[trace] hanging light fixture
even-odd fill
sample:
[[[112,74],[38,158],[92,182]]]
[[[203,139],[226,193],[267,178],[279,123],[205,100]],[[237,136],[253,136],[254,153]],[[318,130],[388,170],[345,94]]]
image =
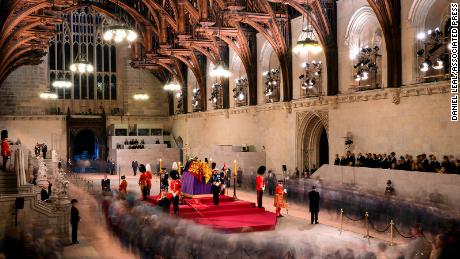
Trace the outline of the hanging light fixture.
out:
[[[136,100],[148,100],[149,98],[149,96],[145,93],[138,93],[134,94],[133,98]]]
[[[72,83],[68,80],[64,78],[59,78],[54,81],[53,80],[52,86],[56,88],[70,88],[72,85]]]
[[[221,61],[219,61],[212,69],[210,73],[210,76],[213,77],[222,77],[227,78],[231,76],[231,72],[229,70],[225,68],[224,63]]]
[[[168,82],[168,83],[164,85],[163,89],[167,91],[180,91],[181,89],[181,85],[175,80],[173,79]]]
[[[149,99],[149,95],[142,90],[141,78],[140,71],[140,69],[138,74],[139,78],[139,85],[138,92],[133,95],[133,99],[137,101],[144,101]]]
[[[73,64],[70,65],[70,70],[73,72],[86,73],[90,73],[94,71],[94,69],[93,65],[88,62],[87,63],[86,54],[83,52],[80,53],[80,49],[78,52],[79,52]]]
[[[443,35],[443,33],[438,26],[437,28],[427,30],[426,32],[422,31],[417,34],[417,38],[420,42],[421,46],[416,52],[416,54],[419,60],[420,64],[419,66],[420,72],[424,73],[429,72],[428,74],[424,74],[423,76],[431,77],[435,76],[443,76],[442,70],[446,65],[450,64],[447,62],[449,57],[448,52],[451,48],[451,43],[449,40],[449,35]],[[432,69],[436,71],[430,70]]]
[[[296,42],[298,44],[293,48],[293,52],[297,54],[306,53],[310,52],[314,54],[319,54],[322,50],[322,48],[318,41],[316,40],[314,35],[314,31],[309,22],[309,19],[311,8],[308,4],[307,6],[307,10],[309,13],[307,16],[307,24],[308,25],[304,26],[304,21],[305,19],[303,15],[302,18],[302,34],[306,37]]]
[[[198,88],[194,88],[192,91],[192,105],[194,108],[198,107],[200,100],[200,89]]]
[[[114,40],[114,42],[119,43],[123,41],[132,42],[136,40],[138,36],[136,32],[133,30],[123,25],[112,25],[114,26],[109,26],[103,35],[103,39],[106,41],[110,41]]]
[[[219,60],[211,70],[209,74],[210,74],[211,77],[218,77],[227,78],[231,76],[231,72],[226,68],[225,63],[221,60]],[[223,24],[223,11],[221,14],[222,16],[219,23],[218,30],[218,36],[219,42],[217,43],[221,42],[221,27]]]
[[[122,10],[119,6],[118,9],[118,18],[123,21],[119,24],[109,25],[103,34],[103,39],[106,41],[112,41],[112,39],[115,43],[119,43],[125,41],[126,41],[130,43],[135,41],[138,37],[138,33],[132,29],[130,29],[132,28],[126,24],[128,24],[128,20],[126,16],[127,15],[122,14]],[[118,0],[116,6],[118,6]]]
[[[58,95],[50,90],[48,90],[40,94],[40,98],[43,99],[51,100],[53,99],[57,99],[58,97]]]
[[[240,77],[240,78],[235,79],[235,88],[233,89],[234,95],[233,93],[233,97],[237,103],[237,105],[241,105],[245,104],[242,102],[245,100],[248,84],[248,80],[249,79]]]

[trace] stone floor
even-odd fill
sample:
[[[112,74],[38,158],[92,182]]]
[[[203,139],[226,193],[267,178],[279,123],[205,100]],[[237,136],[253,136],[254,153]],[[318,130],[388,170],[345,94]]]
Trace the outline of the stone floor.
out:
[[[365,229],[362,223],[353,225],[345,221],[343,233],[339,232],[340,223],[336,215],[331,215],[325,212],[320,212],[320,225],[310,225],[307,205],[290,204],[288,213],[283,211],[284,217],[279,219],[276,230],[265,232],[241,233],[230,235],[245,235],[256,238],[270,238],[273,234],[287,238],[285,242],[300,244],[314,244],[320,249],[324,249],[340,247],[352,247],[357,251],[372,251],[378,254],[381,253],[378,245],[383,242],[388,244],[389,234],[380,235],[371,231],[372,238],[368,239],[363,237]],[[79,199],[79,207],[82,219],[79,236],[80,244],[64,248],[64,258],[136,258],[137,256],[132,254],[121,247],[118,241],[105,227],[95,199],[87,193],[88,189],[98,191],[103,174],[94,174],[81,175],[85,180],[89,180],[90,186],[86,183],[79,186],[72,185],[69,191],[71,197]],[[400,245],[390,246],[386,249],[385,255],[396,255],[404,246],[405,240],[394,239]],[[141,194],[137,183],[139,176],[127,176],[128,184],[128,190]],[[256,201],[255,193],[237,189],[237,198],[249,201]],[[274,211],[273,198],[265,194],[264,201],[264,207],[270,211]],[[154,177],[152,193],[159,193],[159,179]],[[108,176],[111,181],[112,188],[117,188],[119,180],[117,176]],[[233,196],[233,186],[229,191],[229,195]]]

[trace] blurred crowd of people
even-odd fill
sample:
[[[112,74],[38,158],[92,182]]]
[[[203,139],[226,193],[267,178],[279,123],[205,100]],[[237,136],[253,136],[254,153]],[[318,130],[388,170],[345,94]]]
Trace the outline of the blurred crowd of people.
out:
[[[50,227],[49,225],[45,224],[39,220],[31,220],[23,224],[22,229],[14,228],[9,229],[5,236],[4,253],[4,257],[0,254],[0,258],[13,258],[22,259],[36,258],[57,259],[62,259],[63,247],[55,230]]]
[[[460,159],[455,159],[454,155],[447,156],[443,156],[442,160],[438,161],[435,155],[431,154],[428,156],[425,154],[416,155],[415,160],[412,155],[407,154],[397,157],[396,153],[392,152],[388,154],[384,153],[366,153],[364,154],[360,152],[355,155],[355,154],[348,150],[345,155],[339,156],[339,154],[335,155],[334,165],[347,166],[367,167],[372,168],[392,169],[401,170],[415,171],[460,174]]]
[[[107,222],[109,227],[120,240],[124,247],[137,254],[142,258],[216,258],[220,257],[227,258],[314,258],[318,256],[322,258],[342,258],[341,255],[353,256],[348,258],[376,258],[377,252],[339,248],[325,248],[317,238],[310,240],[305,239],[301,244],[288,242],[287,236],[269,234],[271,238],[260,238],[260,235],[250,235],[228,234],[215,231],[196,224],[191,221],[179,219],[161,211],[151,205],[131,200],[111,200],[105,196]]]

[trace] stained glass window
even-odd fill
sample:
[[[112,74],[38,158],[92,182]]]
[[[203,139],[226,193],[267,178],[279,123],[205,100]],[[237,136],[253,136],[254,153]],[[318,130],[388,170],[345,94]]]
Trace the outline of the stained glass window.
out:
[[[101,14],[96,12],[88,7],[83,7],[62,15],[63,23],[56,25],[56,36],[50,41],[49,54],[50,84],[56,79],[66,78],[73,83],[72,89],[56,89],[59,99],[79,99],[116,100],[117,96],[116,77],[116,48],[108,42],[104,42],[102,38],[102,24],[106,23],[106,18]],[[71,72],[69,67],[76,59],[79,55],[83,55],[95,68],[94,72],[85,74],[81,74],[77,72]]]

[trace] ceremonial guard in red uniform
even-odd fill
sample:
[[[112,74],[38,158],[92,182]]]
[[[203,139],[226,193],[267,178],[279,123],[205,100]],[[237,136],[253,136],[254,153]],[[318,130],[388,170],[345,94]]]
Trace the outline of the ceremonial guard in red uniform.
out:
[[[172,180],[170,183],[170,192],[171,192],[173,196],[172,200],[174,209],[174,213],[177,215],[179,212],[179,199],[180,199],[182,183],[180,179],[178,171],[174,170],[173,169],[170,173]]]
[[[127,184],[128,184],[126,180],[126,178],[124,175],[122,176],[121,177],[122,180],[119,186],[119,190],[120,198],[124,199],[127,193]]]
[[[276,213],[277,217],[283,217],[283,215],[281,215],[281,209],[287,207],[287,202],[286,204],[284,200],[284,196],[287,192],[287,191],[283,186],[283,181],[279,179],[278,184],[275,189],[274,205],[276,208]]]
[[[1,133],[1,142],[2,140],[1,147],[1,154],[3,158],[3,170],[6,171],[6,165],[8,160],[11,156],[11,151],[8,142],[8,131],[6,130],[2,130]]]
[[[256,184],[257,198],[258,208],[262,208],[262,199],[263,193],[265,189],[265,186],[263,174],[265,173],[266,169],[266,167],[264,166],[260,166],[258,169],[257,173],[258,175],[256,178]]]
[[[146,168],[145,165],[141,164],[139,166],[139,170],[141,173],[139,180],[139,186],[140,186],[143,198],[143,200],[145,200],[147,196],[148,192],[148,182],[147,180],[148,176],[146,172]]]

